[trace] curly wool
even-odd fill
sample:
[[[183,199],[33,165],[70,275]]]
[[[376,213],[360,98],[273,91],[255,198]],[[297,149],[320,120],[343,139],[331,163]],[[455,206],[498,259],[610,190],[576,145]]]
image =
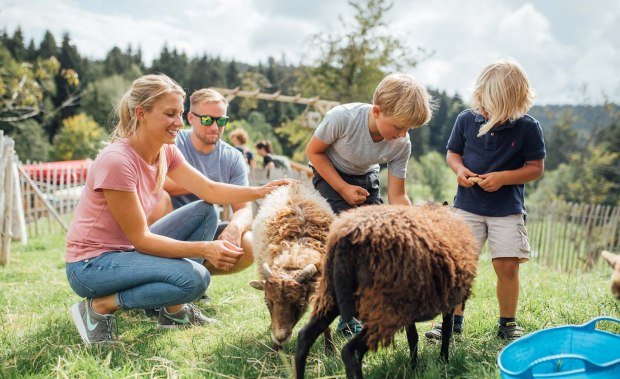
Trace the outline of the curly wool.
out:
[[[476,272],[478,246],[468,227],[445,206],[428,204],[420,206],[393,206],[381,205],[361,207],[341,214],[331,227],[327,245],[328,251],[324,265],[324,274],[317,290],[313,315],[323,315],[335,306],[335,290],[333,286],[334,256],[336,251],[349,255],[346,260],[356,265],[356,273],[362,270],[370,276],[359,282],[355,294],[355,304],[358,315],[367,330],[365,341],[371,350],[376,350],[379,344],[386,346],[390,345],[397,330],[415,322],[430,320],[440,313],[449,312],[456,306],[468,298]],[[335,249],[335,244],[346,243],[349,249]]]
[[[274,272],[287,273],[302,269],[309,264],[316,264],[318,271],[322,272],[322,263],[326,248],[326,244],[329,227],[334,219],[334,215],[327,201],[314,190],[302,184],[295,184],[277,189],[265,199],[254,221],[253,226],[255,259],[259,271],[259,275],[262,279],[261,266],[266,262]]]

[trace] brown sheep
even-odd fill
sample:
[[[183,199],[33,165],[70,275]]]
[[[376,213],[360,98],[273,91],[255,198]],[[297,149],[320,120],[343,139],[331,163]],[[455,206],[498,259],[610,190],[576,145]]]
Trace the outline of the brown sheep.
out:
[[[276,190],[266,197],[253,223],[254,251],[260,279],[250,282],[251,287],[265,291],[265,300],[271,316],[271,335],[277,349],[290,339],[293,328],[308,308],[310,296],[315,292],[317,281],[322,271],[322,264],[326,249],[327,234],[334,215],[328,203],[317,191],[302,184],[294,184]],[[326,348],[331,349],[332,344],[330,331],[326,330],[325,335]]]
[[[362,207],[342,213],[330,229],[324,273],[317,291],[314,311],[308,324],[299,331],[295,361],[297,378],[303,378],[307,353],[318,336],[340,313],[346,322],[357,316],[363,323],[363,330],[343,347],[342,354],[348,378],[362,378],[361,363],[366,350],[376,350],[379,344],[389,347],[398,329],[406,328],[412,368],[416,365],[418,336],[415,323],[430,320],[443,313],[442,355],[447,361],[449,342],[452,332],[454,307],[468,298],[476,273],[478,246],[468,227],[446,207],[432,204],[419,206],[399,206],[377,205]]]
[[[611,290],[613,294],[616,298],[620,300],[620,255],[612,253],[608,251],[603,251],[601,253],[604,258],[613,269],[611,280]]]

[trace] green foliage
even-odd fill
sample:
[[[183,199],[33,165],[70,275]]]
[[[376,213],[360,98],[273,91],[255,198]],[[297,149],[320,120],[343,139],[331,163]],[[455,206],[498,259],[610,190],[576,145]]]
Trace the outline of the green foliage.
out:
[[[545,139],[547,154],[545,161],[545,166],[547,170],[554,170],[562,163],[568,162],[571,155],[584,151],[584,143],[579,143],[578,133],[573,127],[578,117],[570,111],[566,109],[551,128],[551,132],[547,135]]]
[[[32,161],[47,161],[51,147],[43,128],[39,123],[32,119],[28,119],[15,124],[15,127],[9,135],[15,142],[15,150],[21,161],[31,160]]]
[[[103,143],[107,136],[103,128],[88,115],[82,113],[64,120],[61,129],[54,139],[54,148],[52,152],[52,158],[58,160],[74,160],[79,159],[94,158],[101,148]]]
[[[431,195],[429,200],[439,202],[447,201],[451,202],[453,196],[447,195],[456,188],[456,182],[455,177],[450,169],[447,165],[444,156],[435,151],[431,151],[419,159],[419,166],[415,165],[416,169],[416,174],[413,179],[422,185],[427,187]]]
[[[88,85],[83,96],[81,105],[98,124],[111,128],[114,124],[116,120],[113,119],[113,110],[123,94],[127,90],[131,84],[132,81],[120,75],[113,75],[92,82]]]
[[[564,200],[570,202],[580,202],[592,204],[620,205],[620,184],[617,180],[613,181],[608,180],[605,175],[618,173],[612,168],[617,167],[620,160],[620,153],[608,151],[598,146],[589,146],[584,154],[575,154],[571,155],[568,162],[560,165],[557,169],[546,174],[540,182],[529,200],[536,204],[541,204],[556,200]]]
[[[250,268],[238,274],[219,276],[213,279],[208,292],[215,300],[207,305],[199,305],[207,316],[222,320],[219,324],[174,331],[161,331],[139,311],[121,311],[117,313],[119,343],[89,347],[84,347],[67,311],[72,303],[82,300],[70,289],[66,278],[64,256],[66,235],[58,233],[33,238],[26,247],[14,245],[11,264],[0,271],[0,370],[2,378],[45,377],[94,378],[122,378],[133,377],[284,378],[293,376],[291,363],[295,352],[296,333],[307,321],[306,315],[294,330],[292,341],[280,352],[273,351],[269,329],[269,314],[262,300],[263,294],[245,284],[256,276],[255,268]],[[364,358],[363,372],[369,378],[498,378],[499,374],[496,361],[498,352],[507,344],[496,337],[497,305],[495,290],[496,277],[489,258],[482,257],[472,297],[467,303],[464,333],[450,344],[451,355],[448,364],[440,362],[439,345],[426,343],[422,334],[430,327],[430,323],[418,323],[419,343],[419,368],[415,373],[408,369],[408,347],[404,333],[397,333],[393,347],[367,353]],[[519,274],[523,284],[521,290],[518,314],[519,321],[529,333],[539,329],[568,324],[581,324],[603,314],[616,317],[620,314],[620,303],[613,298],[609,289],[609,270],[603,270],[577,276],[547,269],[533,261],[521,266]],[[306,376],[310,378],[344,377],[345,369],[339,354],[325,355],[320,337],[310,351]],[[598,323],[598,328],[618,333],[611,323]],[[336,353],[347,341],[336,335]]]
[[[59,63],[54,57],[47,59],[38,59],[34,64],[16,61],[5,47],[0,46],[0,121],[11,122],[22,120],[38,115],[41,111],[41,105],[44,95],[44,90],[54,91],[53,77],[59,70]]]
[[[300,162],[306,162],[307,158],[305,154],[305,148],[313,134],[314,130],[302,126],[301,117],[286,121],[280,125],[276,130],[276,133],[282,138],[287,140],[290,145],[296,147],[293,151],[291,158],[295,161]]]
[[[385,0],[369,0],[364,3],[349,2],[355,10],[354,23],[349,24],[342,20],[342,25],[334,30],[342,30],[342,34],[331,34],[319,33],[313,37],[312,46],[321,54],[314,65],[306,67],[301,67],[299,71],[299,86],[305,95],[316,96],[345,103],[350,102],[370,102],[375,88],[388,71],[397,70],[414,66],[416,62],[412,54],[401,41],[393,37],[386,25],[385,17],[392,5],[387,5]]]

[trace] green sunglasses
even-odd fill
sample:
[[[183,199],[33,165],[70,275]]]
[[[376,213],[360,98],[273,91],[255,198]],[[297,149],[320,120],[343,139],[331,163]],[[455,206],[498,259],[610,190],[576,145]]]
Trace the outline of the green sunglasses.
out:
[[[194,112],[191,112],[193,115],[200,118],[200,123],[205,126],[211,126],[215,121],[218,127],[225,127],[227,124],[230,118],[227,116],[216,117],[208,115],[200,115]]]

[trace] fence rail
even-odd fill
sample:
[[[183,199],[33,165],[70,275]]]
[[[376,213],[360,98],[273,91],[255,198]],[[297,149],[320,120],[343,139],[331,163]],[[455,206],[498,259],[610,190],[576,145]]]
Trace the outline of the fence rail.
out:
[[[529,212],[527,224],[532,251],[532,259],[546,266],[565,271],[587,271],[601,264],[600,251],[604,249],[615,251],[620,250],[620,207],[556,202],[551,204],[538,206]],[[79,163],[75,162],[48,164],[50,163],[28,162],[22,166],[24,175],[20,175],[20,187],[23,199],[25,219],[30,235],[63,231],[69,223],[80,196],[86,177],[90,161]],[[255,169],[249,175],[250,185],[262,185],[271,180],[285,177],[294,178],[304,182],[311,182],[312,172],[306,165],[295,164],[291,170],[275,169],[271,170]],[[230,207],[222,207],[222,219],[229,219]],[[255,202],[253,207],[255,212],[260,202]],[[33,185],[41,191],[39,197]]]
[[[66,231],[68,225],[79,200],[91,162],[87,161],[52,162],[34,162],[28,161],[20,166],[20,184],[25,220],[29,235],[36,235]],[[312,172],[302,165],[296,165],[290,170],[278,169],[266,170],[257,168],[249,174],[250,185],[262,185],[271,180],[282,178],[293,178],[305,182],[310,182]],[[222,207],[222,219],[228,219],[230,212],[229,207]],[[256,202],[254,206],[255,211],[258,206]]]
[[[539,205],[529,213],[527,224],[532,251],[532,257],[546,266],[564,271],[578,272],[583,271],[588,271],[597,266],[603,264],[599,253],[604,249],[615,251],[620,250],[620,207],[573,203],[555,202],[547,205]]]

